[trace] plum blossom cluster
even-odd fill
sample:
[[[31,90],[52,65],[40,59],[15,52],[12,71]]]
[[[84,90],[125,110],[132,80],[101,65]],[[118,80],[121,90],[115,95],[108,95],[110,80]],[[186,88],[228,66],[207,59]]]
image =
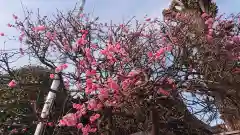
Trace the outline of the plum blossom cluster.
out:
[[[69,113],[64,116],[59,122],[60,126],[68,126],[75,127],[81,130],[84,135],[88,135],[89,133],[93,133],[97,131],[96,124],[95,124],[98,119],[100,118],[100,114],[92,114],[89,118],[90,123],[89,123],[85,125],[84,124],[80,122],[81,117],[87,115],[87,109],[90,109],[91,111],[91,107],[94,107],[94,105],[93,103],[88,105],[88,107],[85,106],[85,104],[81,105],[82,104],[76,104],[74,103],[72,107],[78,111],[75,113]]]
[[[207,34],[207,38],[208,42],[211,42],[213,39],[213,33],[214,29],[213,31],[213,25],[215,21],[214,20],[211,16],[206,13],[203,13],[201,16],[204,21],[205,19],[205,24],[206,24],[208,29]]]
[[[18,83],[14,80],[11,80],[8,85],[9,87],[14,88],[17,84]]]
[[[115,56],[114,58],[114,54],[118,54],[122,59],[123,57],[123,61],[124,61],[128,60],[126,58],[127,54],[125,50],[123,50],[125,49],[121,47],[120,43],[116,43],[115,45],[109,44],[107,44],[107,47],[105,49],[101,50],[101,54],[102,54],[109,60],[110,64],[113,64],[118,61],[116,58]]]
[[[147,53],[148,56],[150,60],[153,60],[156,59],[154,60],[162,58],[163,54],[164,56],[166,52],[171,52],[172,51],[172,47],[173,46],[169,45],[166,47],[160,48],[156,53],[150,52]]]

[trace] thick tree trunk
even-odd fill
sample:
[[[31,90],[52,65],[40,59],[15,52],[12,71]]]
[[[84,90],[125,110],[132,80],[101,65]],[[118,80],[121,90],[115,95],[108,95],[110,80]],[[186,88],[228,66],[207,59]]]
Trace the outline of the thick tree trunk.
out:
[[[159,119],[158,114],[158,113],[155,108],[152,108],[151,113],[152,127],[151,135],[158,135],[159,131],[158,122],[158,117]]]
[[[107,118],[108,128],[108,133],[106,134],[111,135],[115,135],[115,127],[113,121],[113,119],[112,108],[105,108],[105,113]]]

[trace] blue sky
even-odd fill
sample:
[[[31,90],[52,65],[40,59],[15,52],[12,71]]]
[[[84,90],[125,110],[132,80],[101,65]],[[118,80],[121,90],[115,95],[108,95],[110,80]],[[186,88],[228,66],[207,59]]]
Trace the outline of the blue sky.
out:
[[[129,18],[134,15],[140,17],[146,14],[153,16],[160,16],[162,9],[167,7],[171,0],[87,0],[86,7],[86,12],[94,12],[95,16],[100,16],[102,19],[107,21],[111,20],[120,20],[124,17]],[[72,8],[78,0],[22,0],[23,4],[28,8],[36,11],[37,8],[40,8],[40,11],[44,14],[51,14],[56,11],[57,8],[61,10],[66,11]],[[8,20],[9,16],[13,13],[20,15],[22,15],[22,8],[19,0],[1,0],[0,11],[0,18],[4,17],[4,20]],[[238,8],[240,5],[240,0],[216,0],[221,12],[230,13],[234,12],[236,13],[239,11]],[[1,24],[5,23],[5,21],[0,21]]]

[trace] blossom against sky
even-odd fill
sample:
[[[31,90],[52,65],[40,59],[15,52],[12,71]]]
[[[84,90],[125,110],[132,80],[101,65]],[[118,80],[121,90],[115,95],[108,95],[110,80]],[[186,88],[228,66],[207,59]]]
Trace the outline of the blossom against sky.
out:
[[[167,8],[171,0],[86,0],[85,11],[87,13],[92,13],[95,17],[98,16],[100,17],[100,21],[106,22],[110,22],[112,19],[114,23],[122,23],[123,20],[128,21],[131,17],[135,16],[141,20],[146,14],[152,17],[162,17],[162,9]],[[18,36],[19,33],[14,29],[8,28],[6,24],[13,22],[12,14],[15,14],[21,18],[23,18],[24,14],[23,9],[26,8],[36,13],[38,8],[41,14],[50,16],[55,13],[56,13],[57,9],[61,11],[65,12],[73,8],[78,0],[1,0],[0,9],[0,15],[1,19],[0,24],[0,32],[6,33],[4,35]],[[228,14],[233,13],[237,13],[240,11],[238,8],[240,5],[240,0],[216,0],[220,10],[220,13],[224,13]],[[0,49],[5,48],[5,49],[18,48],[20,43],[16,41],[9,41],[5,38],[0,36]],[[6,40],[8,41],[5,45],[3,44]]]
[[[152,17],[161,17],[163,9],[168,7],[171,0],[86,0],[85,11],[87,13],[93,13],[94,16],[99,16],[101,21],[108,22],[111,20],[120,23],[124,20],[129,20],[133,15],[140,19],[147,14]],[[25,16],[24,15],[23,10],[21,3],[22,2],[24,7],[35,12],[39,9],[41,14],[46,15],[51,15],[56,13],[57,9],[61,11],[67,11],[73,8],[78,0],[1,0],[0,9],[0,15],[1,19],[0,24],[0,32],[3,32],[9,35],[13,34],[14,30],[10,30],[6,27],[7,23],[12,22],[12,14],[15,14],[21,17]],[[216,0],[219,7],[221,13],[239,13],[238,6],[240,6],[240,0],[231,0],[231,2],[228,0]],[[0,39],[0,43],[4,40]]]

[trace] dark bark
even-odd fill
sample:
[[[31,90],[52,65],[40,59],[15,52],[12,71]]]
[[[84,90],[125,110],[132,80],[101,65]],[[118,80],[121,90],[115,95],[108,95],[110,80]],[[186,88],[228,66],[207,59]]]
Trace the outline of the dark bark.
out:
[[[159,131],[158,122],[158,113],[155,108],[152,108],[151,113],[152,127],[151,135],[158,135]]]

